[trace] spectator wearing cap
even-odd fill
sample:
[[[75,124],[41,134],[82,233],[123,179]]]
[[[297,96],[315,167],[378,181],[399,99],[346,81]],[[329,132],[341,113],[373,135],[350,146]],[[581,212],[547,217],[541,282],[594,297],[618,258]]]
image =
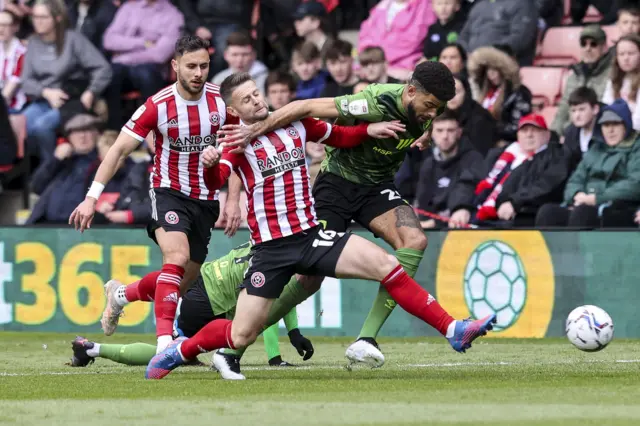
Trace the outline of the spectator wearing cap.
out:
[[[500,44],[508,45],[514,53],[520,65],[523,66],[532,64],[535,53],[535,49],[538,20],[538,12],[536,2],[532,0],[485,0],[483,1],[476,1],[459,36],[458,41],[468,52],[472,52],[478,48]]]
[[[257,54],[254,47],[254,43],[248,32],[235,32],[229,35],[224,54],[224,58],[230,67],[215,75],[211,81],[213,83],[219,85],[223,82],[225,78],[235,73],[242,72],[249,73],[260,91],[264,94],[265,88],[265,81],[269,71],[265,65],[261,61],[257,60]]]
[[[595,139],[591,147],[584,155],[576,170],[571,175],[566,185],[563,205],[551,204],[543,206],[540,210],[536,219],[536,225],[542,227],[564,226],[577,227],[632,227],[634,214],[640,204],[640,143],[638,139],[638,133],[633,130],[631,112],[624,100],[617,100],[611,105],[604,108],[597,125],[601,128],[602,139]]]
[[[96,147],[99,132],[100,120],[94,116],[87,114],[79,114],[68,121],[64,129],[66,140],[56,146],[53,157],[36,170],[32,178],[31,186],[33,192],[40,196],[27,222],[28,224],[43,223],[66,223],[75,206],[85,198],[87,188],[89,187],[99,164],[98,153]],[[109,182],[104,192],[119,192],[119,187],[122,175],[117,175],[115,179]]]
[[[579,87],[586,86],[592,88],[600,99],[604,93],[609,77],[611,60],[606,54],[607,49],[606,42],[606,34],[599,25],[591,25],[584,28],[580,35],[580,45],[581,61],[570,67],[571,72],[568,77],[565,85],[562,98],[559,103],[557,113],[550,128],[559,134],[563,134],[566,128],[570,124],[569,113],[569,98],[573,92]]]
[[[310,42],[314,44],[320,52],[321,57],[324,57],[326,50],[333,38],[328,35],[326,27],[327,11],[324,5],[317,1],[311,0],[300,4],[294,13],[293,17],[295,30],[298,37],[302,38],[306,42]]]
[[[389,66],[389,75],[400,80],[406,80],[416,64],[422,56],[422,48],[429,26],[435,22],[436,18],[429,0],[383,0],[371,10],[369,17],[361,24],[358,47],[359,51],[371,46],[379,46],[384,50]]]
[[[565,157],[556,135],[550,132],[543,117],[537,114],[531,114],[522,118],[519,123],[517,136],[518,140],[507,147],[493,164],[488,174],[475,188],[476,197],[474,203],[477,209],[471,221],[482,226],[515,227],[533,227],[538,209],[544,204],[561,201],[563,187],[568,175]]]

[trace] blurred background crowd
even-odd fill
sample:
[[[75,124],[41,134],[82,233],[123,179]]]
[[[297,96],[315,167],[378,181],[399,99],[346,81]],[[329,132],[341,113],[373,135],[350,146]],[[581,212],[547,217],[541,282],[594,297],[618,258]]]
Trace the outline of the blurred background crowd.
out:
[[[231,73],[242,71],[251,73],[274,110],[294,100],[358,93],[371,83],[405,83],[420,61],[442,61],[455,75],[456,95],[433,125],[433,149],[409,152],[395,180],[402,196],[415,207],[425,228],[464,227],[471,222],[490,227],[575,227],[579,228],[634,227],[640,222],[640,106],[640,0],[306,0],[0,0],[0,224],[63,224],[84,195],[102,158],[133,111],[148,97],[175,80],[170,64],[176,39],[186,32],[211,40],[210,82],[218,84]],[[123,163],[98,203],[97,224],[143,224],[149,218],[148,177],[154,146],[150,140]],[[315,175],[324,156],[323,146],[309,143],[307,156]]]

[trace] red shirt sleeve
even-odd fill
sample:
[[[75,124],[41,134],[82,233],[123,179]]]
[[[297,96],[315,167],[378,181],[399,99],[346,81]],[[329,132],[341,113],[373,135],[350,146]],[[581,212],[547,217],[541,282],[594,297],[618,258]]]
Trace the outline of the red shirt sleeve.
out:
[[[138,140],[138,141],[143,142],[148,134],[153,130],[157,128],[157,124],[158,118],[156,105],[152,101],[150,97],[146,102],[135,111],[131,118],[121,130],[126,133]]]
[[[231,148],[225,148],[225,149],[219,162],[214,166],[205,170],[204,175],[204,180],[206,185],[209,190],[214,191],[221,188],[234,170],[238,167],[245,158],[243,153],[235,154],[228,152]]]
[[[369,124],[365,123],[354,126],[343,126],[333,125],[317,119],[311,118],[306,118],[301,121],[307,132],[307,141],[321,143],[338,148],[351,148],[361,144],[368,138],[367,128]]]
[[[20,80],[24,65],[24,57],[25,57],[24,53],[21,53],[17,61],[9,80],[13,82],[20,82]]]

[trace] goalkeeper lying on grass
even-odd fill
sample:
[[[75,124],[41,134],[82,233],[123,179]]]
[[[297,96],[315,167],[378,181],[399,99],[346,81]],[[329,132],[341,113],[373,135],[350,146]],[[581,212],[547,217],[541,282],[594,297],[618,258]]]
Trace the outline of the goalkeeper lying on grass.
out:
[[[238,295],[244,272],[248,264],[251,247],[248,243],[233,250],[225,256],[202,265],[199,276],[181,300],[180,313],[175,323],[176,334],[190,337],[211,321],[218,318],[233,318]],[[282,294],[272,307],[263,336],[270,366],[291,366],[280,357],[278,342],[278,321],[283,317],[292,344],[305,361],[313,356],[313,347],[310,341],[300,334],[297,324],[296,306],[313,294],[304,289],[294,276],[289,282]],[[73,356],[69,365],[76,367],[83,367],[93,362],[96,357],[105,358],[127,365],[147,365],[156,352],[156,345],[141,343],[135,343],[127,345],[115,344],[102,344],[89,341],[82,337],[77,337],[72,343]],[[214,368],[219,371],[224,379],[241,380],[245,378],[240,371],[240,359],[244,351],[236,351],[225,349],[214,352],[213,358]]]

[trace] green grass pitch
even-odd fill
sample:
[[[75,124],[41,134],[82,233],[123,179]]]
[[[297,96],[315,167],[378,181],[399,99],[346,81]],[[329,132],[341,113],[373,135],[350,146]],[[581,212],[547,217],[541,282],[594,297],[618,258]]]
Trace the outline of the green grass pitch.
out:
[[[314,338],[315,356],[302,367],[288,369],[267,367],[260,341],[247,352],[242,364],[247,381],[229,383],[204,367],[181,368],[161,381],[144,381],[144,367],[125,367],[100,358],[88,368],[71,368],[64,365],[71,355],[70,343],[74,335],[2,332],[0,336],[0,425],[9,425],[209,425],[467,425],[640,425],[640,341],[615,340],[603,352],[581,353],[563,339],[526,340],[479,340],[466,355],[454,353],[443,339],[381,339],[380,343],[387,358],[386,364],[379,369],[358,368],[348,372],[345,367],[344,351],[350,340]],[[125,334],[108,338],[94,334],[86,337],[107,343],[154,342],[153,336]],[[283,359],[302,364],[294,350],[282,339]],[[200,360],[209,363],[210,357],[204,354]]]

